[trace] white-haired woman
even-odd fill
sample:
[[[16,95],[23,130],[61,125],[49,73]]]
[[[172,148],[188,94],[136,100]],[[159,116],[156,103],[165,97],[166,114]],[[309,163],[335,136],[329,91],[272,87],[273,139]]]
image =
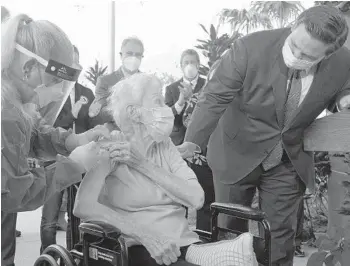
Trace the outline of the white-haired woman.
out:
[[[252,237],[249,233],[242,235],[239,240],[222,242],[214,244],[201,244],[198,235],[189,229],[189,224],[185,216],[186,211],[184,207],[201,208],[204,200],[204,192],[193,171],[188,166],[172,142],[169,136],[172,130],[174,118],[172,110],[164,104],[161,82],[154,76],[145,74],[136,74],[116,84],[110,97],[109,108],[120,131],[114,131],[110,140],[102,141],[95,146],[102,151],[99,166],[95,168],[84,177],[77,196],[74,214],[84,220],[100,220],[118,227],[123,233],[129,248],[129,266],[135,266],[139,265],[150,266],[166,264],[175,266],[207,265],[215,265],[216,261],[221,261],[221,265],[236,265],[235,260],[239,259],[243,265],[257,265],[252,246]]]
[[[1,53],[1,156],[1,191],[2,265],[14,265],[16,213],[35,209],[42,205],[54,192],[59,191],[81,180],[82,174],[87,168],[78,161],[91,145],[87,145],[75,150],[70,157],[56,156],[58,154],[67,155],[76,147],[90,142],[103,134],[105,130],[100,128],[80,135],[76,135],[59,128],[56,129],[46,124],[43,118],[53,120],[61,104],[57,99],[65,99],[63,94],[69,92],[68,83],[63,80],[77,78],[79,71],[71,67],[73,60],[73,46],[63,31],[48,21],[34,21],[27,16],[22,14],[11,18],[2,24]],[[29,153],[35,151],[39,152],[43,155],[56,159],[56,163],[49,169],[42,167],[31,169],[28,164]],[[90,158],[94,155],[88,152]],[[48,117],[43,111],[47,111]]]

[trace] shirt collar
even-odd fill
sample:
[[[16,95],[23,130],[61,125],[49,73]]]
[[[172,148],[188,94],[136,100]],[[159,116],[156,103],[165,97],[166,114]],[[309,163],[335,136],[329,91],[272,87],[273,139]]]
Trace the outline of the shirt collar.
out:
[[[198,81],[199,75],[197,75],[196,78],[191,81],[189,81],[189,80],[184,77],[186,76],[183,76],[183,80],[184,82],[189,84],[192,83],[193,84],[193,88],[192,89],[194,90],[196,86]]]

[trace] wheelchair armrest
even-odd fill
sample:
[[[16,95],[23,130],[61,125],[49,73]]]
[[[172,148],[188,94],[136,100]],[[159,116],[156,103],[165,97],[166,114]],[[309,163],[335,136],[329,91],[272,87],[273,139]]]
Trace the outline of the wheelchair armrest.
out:
[[[89,222],[84,222],[79,225],[79,228],[81,232],[99,237],[117,239],[121,236],[121,231],[117,228],[109,224],[103,222],[97,221],[87,221]]]
[[[259,210],[244,206],[240,204],[235,204],[219,203],[215,202],[211,204],[210,208],[213,212],[226,214],[229,215],[239,218],[257,221],[262,222],[266,217],[265,213]]]

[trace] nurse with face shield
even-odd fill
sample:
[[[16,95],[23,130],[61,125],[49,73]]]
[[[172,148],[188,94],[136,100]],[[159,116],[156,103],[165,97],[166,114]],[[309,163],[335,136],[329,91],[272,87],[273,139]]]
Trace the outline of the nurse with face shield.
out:
[[[55,25],[48,21],[33,21],[26,15],[22,14],[14,17],[2,24],[1,55],[1,146],[1,206],[2,226],[12,219],[15,223],[15,212],[34,210],[43,204],[52,194],[80,181],[83,173],[93,167],[97,155],[89,151],[95,145],[93,141],[108,134],[107,130],[102,127],[97,127],[85,133],[77,135],[59,128],[53,128],[52,125],[69,94],[74,82],[79,76],[80,70],[73,67],[73,47],[65,33]],[[4,254],[3,249],[4,245],[8,247],[12,245],[12,239],[6,239],[2,237],[2,265],[13,265],[14,247],[8,254]],[[38,156],[44,160],[55,160],[53,164],[47,167],[43,164],[33,170],[28,164],[28,157]]]
[[[56,191],[60,191],[77,182],[81,181],[82,174],[95,165],[97,155],[91,151],[99,137],[108,135],[108,130],[101,126],[79,135],[74,134],[61,128],[52,128],[53,124],[80,73],[80,69],[73,68],[73,46],[63,31],[51,22],[47,21],[34,21],[22,13],[2,23],[1,54],[1,154],[1,202],[2,232],[9,232],[8,238],[2,233],[2,265],[13,265],[15,241],[15,237],[12,238],[11,230],[15,228],[16,218],[16,212],[33,210],[39,207]],[[28,166],[28,157],[38,157],[43,163],[34,169]],[[56,162],[45,168],[47,159]],[[6,226],[12,223],[13,227]],[[3,248],[8,248],[6,253]]]

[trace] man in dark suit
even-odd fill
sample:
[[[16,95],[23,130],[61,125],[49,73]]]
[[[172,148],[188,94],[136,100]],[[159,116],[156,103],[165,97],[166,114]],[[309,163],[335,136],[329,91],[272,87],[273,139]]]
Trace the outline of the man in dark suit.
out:
[[[78,134],[82,133],[94,127],[88,115],[89,107],[95,98],[93,92],[89,89],[76,82],[58,117],[55,122],[54,127],[61,127],[67,130],[71,129]],[[65,213],[60,211],[62,204],[62,198],[65,191],[62,191],[54,195],[44,204],[42,212],[42,217],[40,229],[41,243],[41,247],[40,252],[50,245],[56,243],[56,232],[57,228],[55,224],[59,223],[59,225],[62,229],[66,229],[62,223]],[[72,219],[71,214],[68,209],[67,247],[69,245],[71,237],[70,219]],[[75,63],[79,65],[79,50],[74,46],[74,55]],[[68,206],[72,201],[72,196],[68,194]]]
[[[261,209],[265,212],[271,225],[272,243],[272,265],[293,265],[294,244],[297,210],[306,186],[312,191],[314,190],[314,170],[313,153],[303,151],[303,132],[338,94],[347,89],[346,83],[350,76],[350,52],[343,45],[348,35],[348,27],[344,18],[337,8],[324,6],[315,6],[303,12],[298,18],[292,29],[286,28],[254,33],[237,40],[232,48],[226,52],[208,78],[208,82],[197,105],[186,133],[185,142],[179,149],[184,155],[193,153],[196,148],[204,149],[208,145],[208,162],[213,172],[216,202],[238,203],[250,206],[256,187],[259,191]],[[246,229],[241,222],[226,219],[220,222],[232,228]]]
[[[191,118],[192,113],[197,101],[198,97],[202,90],[205,83],[205,79],[201,78],[198,73],[200,62],[199,54],[193,49],[187,49],[181,54],[180,63],[183,73],[183,78],[173,83],[166,87],[165,102],[172,110],[175,117],[173,130],[170,136],[174,144],[178,145],[182,144],[185,134],[187,125]],[[213,178],[211,170],[207,163],[205,156],[207,151],[203,150],[202,154],[198,154],[194,157],[185,159],[195,173],[205,193],[205,201],[203,207],[197,211],[196,228],[201,230],[210,231],[211,229],[211,220],[210,205],[214,200],[214,195]]]
[[[180,63],[183,73],[183,78],[173,83],[166,87],[165,98],[165,104],[171,107],[175,117],[173,130],[170,136],[174,144],[178,145],[182,144],[185,134],[186,128],[183,123],[183,115],[186,109],[187,105],[187,101],[191,98],[192,94],[199,92],[202,88],[205,83],[205,79],[199,76],[198,71],[199,66],[200,62],[198,53],[192,49],[188,49],[183,52],[181,56]]]

